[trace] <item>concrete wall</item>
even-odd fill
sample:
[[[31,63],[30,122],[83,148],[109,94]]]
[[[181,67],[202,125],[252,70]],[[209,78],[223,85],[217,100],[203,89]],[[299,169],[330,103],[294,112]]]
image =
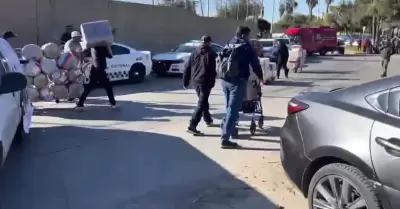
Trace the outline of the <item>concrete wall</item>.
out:
[[[240,21],[225,19],[205,17],[200,17],[182,9],[140,4],[120,2],[105,0],[1,0],[0,15],[0,31],[11,30],[20,35],[14,44],[17,48],[28,43],[37,43],[41,44],[51,41],[58,41],[64,29],[65,24],[73,24],[77,29],[82,22],[106,19],[110,20],[113,26],[117,28],[116,41],[129,45],[136,48],[150,50],[154,52],[169,50],[178,44],[188,40],[199,39],[202,35],[207,34],[213,37],[215,42],[223,44],[231,38],[238,26],[246,23]],[[252,27],[255,35],[256,28]]]

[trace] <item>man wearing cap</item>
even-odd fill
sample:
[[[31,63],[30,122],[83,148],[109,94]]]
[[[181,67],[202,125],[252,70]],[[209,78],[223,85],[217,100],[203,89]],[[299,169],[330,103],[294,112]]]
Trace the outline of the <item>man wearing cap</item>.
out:
[[[72,25],[68,25],[66,26],[65,27],[65,31],[62,35],[60,39],[61,44],[65,44],[67,41],[71,39],[71,33],[73,30],[73,29]]]
[[[82,51],[82,47],[80,43],[82,38],[80,32],[76,31],[72,31],[74,32],[71,32],[71,39],[66,42],[64,46],[64,52],[70,52],[75,56],[78,58],[81,58],[81,54],[83,50]]]
[[[198,103],[196,108],[194,111],[187,130],[190,133],[196,136],[203,134],[197,130],[197,126],[200,121],[202,117],[205,122],[208,126],[212,126],[213,120],[209,111],[209,103],[208,101],[211,91],[215,84],[216,76],[216,60],[217,54],[211,49],[212,41],[211,36],[203,36],[201,40],[202,40],[202,44],[191,54],[184,71],[183,78],[183,85],[186,89],[188,87],[191,80],[198,97]]]
[[[3,33],[2,38],[8,41],[9,39],[14,38],[19,36],[17,35],[11,31],[7,31]]]

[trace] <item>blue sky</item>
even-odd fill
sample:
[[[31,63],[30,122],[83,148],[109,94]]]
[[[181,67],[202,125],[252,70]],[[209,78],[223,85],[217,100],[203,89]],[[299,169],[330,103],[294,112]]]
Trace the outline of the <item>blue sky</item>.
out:
[[[264,0],[265,15],[264,19],[265,18],[270,21],[274,20],[275,23],[279,18],[279,14],[278,10],[279,2],[281,0],[275,0],[275,6],[273,6],[273,4],[274,0]],[[297,7],[296,12],[301,13],[308,14],[308,8],[305,2],[307,0],[297,0],[299,4],[298,9]],[[314,10],[314,14],[316,15],[320,15],[325,11],[326,7],[325,0],[320,0],[319,4]],[[119,0],[122,1],[128,1],[132,2],[148,4],[152,4],[153,0]],[[210,8],[212,8],[210,11],[211,15],[216,13],[215,8],[216,8],[215,4],[216,0],[210,0]],[[207,0],[203,0],[203,9],[206,16],[207,13]],[[162,0],[154,0],[156,3]],[[200,8],[198,8],[198,11],[200,11]],[[274,11],[273,13],[274,9],[275,7],[275,13]]]

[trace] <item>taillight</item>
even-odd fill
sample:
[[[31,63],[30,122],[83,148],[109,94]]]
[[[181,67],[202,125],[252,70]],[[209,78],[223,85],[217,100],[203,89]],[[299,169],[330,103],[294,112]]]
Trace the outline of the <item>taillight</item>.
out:
[[[288,104],[287,110],[288,114],[289,115],[291,115],[305,110],[310,107],[306,104],[298,101],[294,99],[292,99]]]

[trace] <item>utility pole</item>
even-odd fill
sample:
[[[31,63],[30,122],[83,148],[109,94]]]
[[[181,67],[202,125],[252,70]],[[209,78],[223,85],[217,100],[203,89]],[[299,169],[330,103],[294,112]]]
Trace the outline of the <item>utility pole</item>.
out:
[[[274,21],[275,11],[275,0],[273,0],[273,7],[272,18],[270,32],[272,35]]]
[[[208,0],[207,5],[207,16],[210,17],[210,0]]]

